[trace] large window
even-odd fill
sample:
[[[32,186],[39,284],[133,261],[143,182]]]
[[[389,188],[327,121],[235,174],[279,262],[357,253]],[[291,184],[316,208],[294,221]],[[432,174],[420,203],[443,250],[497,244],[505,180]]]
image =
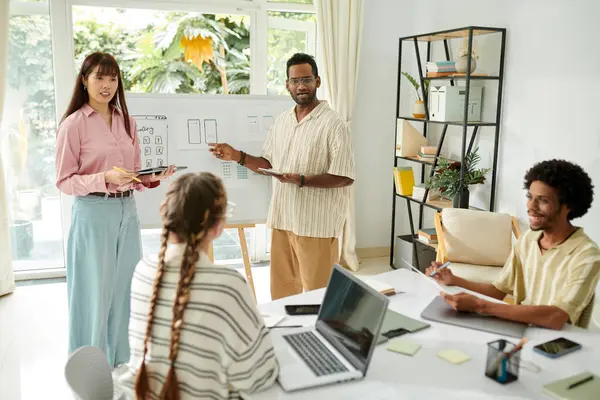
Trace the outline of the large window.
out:
[[[268,62],[267,87],[270,94],[287,94],[285,84],[287,78],[286,67],[286,62],[294,53],[303,52],[316,56],[316,15],[311,13],[268,11]]]
[[[240,8],[237,1],[181,1],[169,9],[169,3],[152,0],[143,4],[126,0],[118,5],[123,8],[109,7],[100,1],[86,0],[82,6],[71,0],[11,0],[9,27],[8,76],[0,139],[7,182],[6,203],[9,209],[11,242],[14,269],[18,271],[64,268],[64,226],[69,226],[69,208],[55,187],[55,147],[57,119],[66,106],[71,89],[72,66],[77,71],[85,55],[95,51],[104,51],[114,54],[121,66],[127,91],[141,93],[269,94],[287,95],[285,88],[285,61],[294,53],[303,51],[316,56],[316,19],[312,0],[256,0],[248,3],[248,9]],[[263,224],[245,234],[253,262],[269,259],[270,234]],[[229,230],[215,242],[215,259],[239,261],[241,257],[237,230]],[[142,232],[144,249],[154,252],[158,245],[156,231],[146,230]],[[61,45],[55,49],[57,66],[53,66],[52,37]],[[66,93],[55,90],[55,80]],[[257,21],[264,21],[268,26],[256,27]],[[55,29],[50,25],[53,18],[58,18]],[[209,12],[201,13],[204,2]],[[68,33],[72,33],[73,47],[69,41]],[[55,11],[50,19],[50,9]]]
[[[46,4],[37,4],[32,7],[14,8],[9,20],[8,75],[1,130],[2,148],[7,185],[6,200],[9,210],[11,247],[15,271],[26,270],[58,268],[63,266],[63,235],[61,227],[61,210],[58,191],[55,186],[55,147],[56,121],[50,21]]]
[[[245,15],[226,15],[92,7],[76,6],[73,10],[73,29],[75,49],[76,68],[79,68],[84,58],[91,52],[102,51],[113,54],[118,60],[122,70],[125,89],[130,92],[147,93],[250,94],[250,17]]]

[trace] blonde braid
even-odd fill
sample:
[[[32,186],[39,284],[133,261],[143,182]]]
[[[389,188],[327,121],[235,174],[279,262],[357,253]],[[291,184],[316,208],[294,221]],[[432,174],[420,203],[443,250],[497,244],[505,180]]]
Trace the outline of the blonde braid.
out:
[[[145,400],[150,399],[150,394],[149,381],[145,362],[148,350],[148,343],[151,336],[154,316],[158,295],[160,289],[162,277],[164,272],[164,262],[169,234],[168,229],[163,229],[161,240],[161,246],[158,258],[158,263],[156,276],[153,285],[153,290],[150,302],[150,308],[144,341],[143,354],[140,368],[136,377],[135,387],[136,397],[139,400]]]
[[[187,242],[186,248],[180,271],[180,278],[177,287],[177,291],[175,301],[173,307],[173,316],[171,328],[171,338],[169,358],[170,362],[169,369],[159,398],[167,400],[180,400],[178,381],[174,365],[178,355],[184,312],[190,297],[190,286],[196,271],[196,265],[200,256],[199,250],[199,246],[206,235],[208,229],[207,222],[210,215],[210,211],[206,209],[199,233],[190,237]]]

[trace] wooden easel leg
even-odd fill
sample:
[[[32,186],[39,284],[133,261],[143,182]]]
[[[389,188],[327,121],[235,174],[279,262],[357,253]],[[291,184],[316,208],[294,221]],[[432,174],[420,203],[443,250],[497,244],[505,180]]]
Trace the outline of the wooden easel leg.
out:
[[[214,250],[213,243],[211,243],[208,249],[208,256],[211,263],[214,263]]]
[[[246,277],[248,284],[252,291],[256,303],[256,295],[255,290],[252,273],[250,260],[245,235],[244,228],[238,228],[238,232],[243,260]]]

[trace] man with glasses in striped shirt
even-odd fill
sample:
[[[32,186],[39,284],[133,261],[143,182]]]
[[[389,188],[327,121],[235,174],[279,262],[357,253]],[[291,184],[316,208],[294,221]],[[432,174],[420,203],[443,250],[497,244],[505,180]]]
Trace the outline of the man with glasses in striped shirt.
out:
[[[252,156],[236,149],[225,143],[210,144],[210,150],[216,158],[226,161],[234,161],[256,172],[260,168],[282,172],[276,177],[267,223],[272,230],[271,251],[271,294],[273,300],[326,286],[333,264],[339,261],[339,241],[349,205],[349,187],[354,181],[354,158],[349,128],[340,115],[330,108],[327,102],[318,100],[316,94],[321,82],[315,60],[310,55],[299,53],[288,60],[286,87],[297,106],[278,116],[270,130],[260,157]]]

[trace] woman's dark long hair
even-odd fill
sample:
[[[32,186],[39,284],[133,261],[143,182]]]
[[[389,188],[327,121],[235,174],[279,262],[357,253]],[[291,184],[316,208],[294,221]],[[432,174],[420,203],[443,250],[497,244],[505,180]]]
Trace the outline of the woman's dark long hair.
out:
[[[118,80],[118,88],[117,92],[110,102],[110,105],[120,109],[123,115],[125,127],[128,134],[133,140],[134,134],[131,130],[130,118],[125,100],[124,88],[122,82],[120,69],[117,62],[113,56],[109,54],[100,52],[96,52],[87,56],[83,62],[79,73],[77,77],[70,103],[66,111],[61,120],[61,122],[78,110],[84,105],[89,102],[89,95],[83,84],[83,80],[88,78],[96,66],[99,66],[98,75],[103,76],[116,76]]]

